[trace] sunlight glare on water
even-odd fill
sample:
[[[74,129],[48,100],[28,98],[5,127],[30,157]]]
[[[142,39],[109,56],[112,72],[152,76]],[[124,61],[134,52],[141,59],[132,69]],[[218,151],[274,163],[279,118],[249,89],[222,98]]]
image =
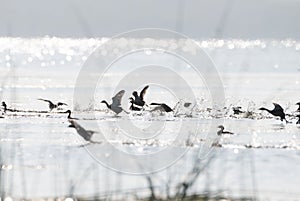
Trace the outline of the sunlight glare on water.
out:
[[[105,74],[93,98],[94,108],[78,106],[72,103],[76,80],[82,66],[96,48],[110,39],[106,38],[77,39],[48,37],[41,38],[0,38],[0,59],[1,101],[5,101],[9,108],[21,111],[3,113],[0,122],[2,160],[1,165],[1,192],[10,192],[3,200],[12,201],[14,197],[65,197],[66,201],[74,200],[73,196],[91,197],[95,195],[105,195],[111,192],[131,192],[135,189],[142,188],[141,193],[148,190],[147,178],[118,173],[99,164],[88,154],[84,146],[87,142],[82,139],[67,119],[66,109],[77,109],[72,114],[86,130],[102,130],[103,136],[96,132],[94,138],[103,149],[112,145],[122,151],[132,154],[155,153],[171,145],[178,151],[188,148],[189,152],[169,168],[154,175],[156,186],[164,185],[171,175],[170,187],[175,187],[192,167],[199,148],[211,138],[215,139],[218,128],[211,129],[210,124],[211,120],[224,119],[225,129],[235,133],[231,136],[222,136],[214,145],[217,153],[213,161],[196,182],[198,187],[191,188],[191,192],[202,193],[209,187],[211,191],[226,195],[241,197],[248,195],[259,198],[292,200],[299,197],[300,180],[295,176],[299,171],[300,157],[299,152],[300,148],[299,127],[295,124],[297,120],[295,116],[297,107],[295,103],[300,101],[299,94],[300,41],[290,40],[245,40],[233,39],[229,40],[217,39],[195,41],[210,57],[215,64],[225,88],[225,107],[218,110],[212,110],[210,95],[203,80],[195,80],[191,65],[183,64],[177,66],[178,72],[190,83],[196,95],[196,100],[179,100],[169,91],[161,86],[151,85],[145,97],[146,102],[167,102],[174,110],[173,114],[152,113],[148,111],[127,114],[121,113],[120,117],[114,117],[100,101],[104,99],[110,102],[115,91],[113,83],[142,60],[152,59],[157,54],[156,59],[163,64],[174,63],[171,57],[159,57],[164,51],[157,52],[147,49],[136,56],[115,65],[115,71]],[[120,38],[112,40],[113,46],[100,53],[105,56],[116,54],[126,46],[137,47],[141,44],[159,43],[168,50],[181,49],[186,52],[194,53],[195,47],[191,41],[168,39],[161,40],[151,39]],[[145,129],[154,122],[166,122],[165,131],[154,139],[145,139],[140,141],[131,138],[119,128],[114,127],[115,122],[126,122],[130,121],[139,128]],[[266,112],[258,111],[259,107],[273,108],[272,102],[278,102],[286,109],[287,117],[291,124],[283,123]],[[49,113],[48,103],[37,99],[39,98],[68,103],[62,110],[55,110]],[[132,92],[128,91],[126,86],[122,86],[127,90],[122,104],[128,109],[129,105],[128,99]],[[176,135],[192,136],[187,141],[175,141]],[[236,116],[231,109],[236,106],[240,106],[243,113]],[[113,160],[113,152],[104,151],[103,156],[109,160]],[[187,122],[187,129],[178,133],[178,126]],[[287,185],[288,191],[281,197],[276,196],[284,191],[281,184]],[[194,122],[198,122],[198,133],[193,133]],[[176,85],[177,81],[171,81],[178,91],[185,90]],[[143,86],[131,86],[140,91]],[[131,166],[123,160],[124,166]],[[133,133],[136,138],[140,133]]]

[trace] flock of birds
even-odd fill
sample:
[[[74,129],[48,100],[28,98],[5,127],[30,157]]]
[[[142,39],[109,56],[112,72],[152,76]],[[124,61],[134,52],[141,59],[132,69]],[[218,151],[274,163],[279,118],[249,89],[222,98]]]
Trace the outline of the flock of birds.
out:
[[[145,95],[147,90],[149,87],[149,85],[148,85],[143,88],[139,95],[137,91],[135,91],[131,94],[134,96],[129,98],[131,104],[129,109],[133,111],[140,111],[144,110],[144,106],[148,106],[145,101],[144,98]],[[122,98],[125,93],[125,90],[120,90],[112,99],[112,103],[110,104],[108,104],[106,100],[100,102],[106,104],[107,108],[111,110],[117,115],[123,111],[126,113],[128,113],[127,111],[122,108],[121,103]],[[163,103],[151,103],[150,106],[156,106],[150,111],[154,111],[158,110],[162,112],[172,112],[173,110],[167,104]]]
[[[144,98],[147,89],[150,87],[148,85],[143,88],[139,95],[135,90],[132,94],[134,96],[129,98],[131,105],[129,109],[135,111],[140,111],[144,109],[143,107],[148,105],[145,103]],[[127,113],[121,106],[121,102],[122,98],[125,93],[125,90],[120,90],[112,99],[112,104],[108,104],[104,99],[101,103],[105,103],[107,107],[108,108],[113,111],[116,115],[122,112],[123,111]],[[287,123],[291,123],[286,119],[286,115],[283,108],[278,104],[277,103],[273,103],[275,107],[271,110],[263,107],[259,108],[259,110],[266,111],[276,117],[280,117],[280,120],[283,121],[283,120]],[[168,104],[162,103],[152,103],[149,105],[153,106],[157,106],[150,111],[154,111],[158,110],[164,112],[171,112],[174,110],[167,105]],[[219,135],[224,134],[233,134],[232,132],[224,131],[224,126],[221,125],[217,128],[221,128],[220,129],[217,134]],[[295,104],[298,105],[297,113],[298,120],[295,124],[300,124],[300,102],[299,102]],[[244,112],[242,110],[241,112],[241,107],[233,107],[234,114],[239,114]],[[192,103],[185,103],[184,106],[188,106]]]
[[[141,111],[145,110],[145,107],[149,108],[144,99],[146,92],[149,87],[149,84],[143,88],[141,92],[134,91],[129,99],[130,104],[129,110],[134,111]],[[107,108],[114,112],[116,116],[122,112],[129,114],[130,113],[123,109],[121,104],[122,98],[125,94],[125,90],[120,90],[116,95],[112,97],[112,101],[110,105],[106,100],[102,100],[101,103],[105,104]],[[75,121],[73,120],[79,120],[71,116],[71,110],[67,110],[59,113],[66,113],[68,114],[67,118],[71,124],[69,127],[75,128],[80,135],[87,141],[92,142],[91,138],[95,131],[86,130]],[[285,121],[287,123],[291,123],[286,119],[286,115],[283,108],[277,103],[273,103],[275,107],[271,110],[263,107],[259,108],[259,110],[266,111],[276,117],[279,117],[281,121]],[[169,113],[175,111],[165,103],[151,103],[150,106],[151,109],[150,112],[157,111]],[[43,101],[48,103],[50,112],[55,109],[59,110],[63,110],[62,106],[69,106],[65,103],[60,102],[56,103],[56,104],[49,100],[40,98],[37,100]],[[21,111],[22,110],[10,109],[8,108],[6,103],[2,101],[2,105],[3,110],[2,115],[0,118],[4,118],[4,114],[8,111],[15,112]],[[235,134],[225,130],[224,126],[221,125],[217,127],[220,129],[217,133],[217,135],[230,134]],[[296,103],[297,106],[298,104],[298,108],[295,115],[298,119],[296,124],[300,124],[300,102]],[[244,112],[241,107],[232,107],[234,114],[240,114]],[[187,102],[182,106],[188,107],[192,104]]]

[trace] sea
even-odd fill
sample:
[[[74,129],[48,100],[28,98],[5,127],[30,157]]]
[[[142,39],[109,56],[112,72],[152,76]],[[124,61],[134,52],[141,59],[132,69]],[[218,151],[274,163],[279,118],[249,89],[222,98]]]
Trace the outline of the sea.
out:
[[[192,196],[196,199],[208,198],[212,200],[300,200],[300,124],[296,124],[298,112],[296,103],[300,101],[300,41],[289,39],[282,40],[262,39],[252,40],[224,39],[132,38],[59,38],[46,36],[41,38],[28,38],[4,37],[0,38],[0,101],[6,103],[8,110],[0,112],[0,185],[1,199],[6,201],[27,199],[36,200],[92,200],[97,199],[112,200],[175,199]],[[146,85],[150,85],[144,96],[146,104],[142,111],[130,111],[129,99],[134,91],[140,92]],[[113,95],[122,90],[126,91],[120,102],[124,111],[117,115],[100,102],[105,99],[111,105]],[[273,103],[278,103],[283,107],[289,124],[258,108],[264,107],[273,110]],[[167,113],[152,105],[153,102],[167,104],[175,111]],[[47,102],[38,99],[50,100],[54,103],[61,102],[68,104],[50,111]],[[234,134],[217,135],[219,124]],[[92,142],[85,140],[82,136],[92,132]],[[72,111],[71,117],[76,118],[68,120],[66,110]],[[235,114],[233,109],[239,107],[241,113]]]

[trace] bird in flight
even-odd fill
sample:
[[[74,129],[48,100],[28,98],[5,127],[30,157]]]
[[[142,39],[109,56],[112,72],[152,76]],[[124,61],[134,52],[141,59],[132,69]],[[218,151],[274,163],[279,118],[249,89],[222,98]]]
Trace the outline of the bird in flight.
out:
[[[106,104],[107,108],[108,108],[113,111],[117,115],[123,111],[127,113],[121,106],[121,102],[122,98],[125,93],[125,90],[122,90],[118,92],[112,99],[112,104],[108,104],[106,100],[103,100],[100,102]]]
[[[52,101],[44,99],[37,99],[43,101],[50,103],[49,104],[49,108],[51,112],[52,110],[64,105],[68,106],[67,105],[66,103],[59,102],[56,104],[55,105]]]
[[[135,90],[132,94],[134,97],[134,104],[142,107],[146,104],[144,100],[144,97],[146,92],[149,87],[149,85],[148,85],[144,87],[142,91],[141,91],[139,95],[138,94],[137,90],[136,92]]]
[[[283,109],[279,104],[275,103],[273,103],[274,107],[274,109],[272,110],[267,109],[263,107],[259,108],[259,110],[263,110],[268,112],[274,116],[276,116],[280,117],[281,122],[282,121],[285,120],[287,124],[288,123],[290,123],[286,120],[284,111]]]

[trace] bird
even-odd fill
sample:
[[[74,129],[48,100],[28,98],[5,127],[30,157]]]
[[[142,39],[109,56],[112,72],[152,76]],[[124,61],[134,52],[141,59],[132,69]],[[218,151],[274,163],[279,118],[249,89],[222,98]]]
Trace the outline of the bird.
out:
[[[66,105],[67,107],[67,104],[65,103],[59,102],[56,104],[55,104],[49,100],[43,99],[37,99],[43,101],[50,103],[49,104],[49,108],[51,112],[52,110],[59,107],[60,106]]]
[[[78,120],[78,118],[75,118],[71,117],[71,110],[67,110],[67,111],[61,113],[68,113],[68,117],[67,115],[68,120],[73,120],[71,119],[75,120]]]
[[[92,137],[95,132],[96,131],[87,130],[85,129],[73,119],[69,119],[68,121],[72,124],[68,127],[72,127],[75,128],[78,134],[85,140],[89,142],[93,142],[95,141],[91,140]]]
[[[172,109],[167,105],[164,103],[152,103],[149,105],[154,105],[158,106],[156,107],[152,110],[150,111],[154,111],[159,110],[163,112],[171,112],[174,110]]]
[[[129,98],[131,105],[129,109],[133,111],[141,111],[141,108],[137,107],[134,106],[134,99],[131,97]]]
[[[7,106],[5,102],[3,101],[2,103],[3,111],[5,114],[7,110]]]
[[[149,85],[147,85],[147,87],[146,85],[140,93],[140,95],[138,95],[137,91],[135,91],[131,94],[134,96],[134,104],[139,106],[143,106],[142,107],[146,104],[144,100],[144,97],[146,92],[149,87]]]
[[[121,106],[121,102],[122,98],[125,93],[125,90],[122,90],[118,92],[112,99],[112,104],[108,104],[107,101],[103,100],[100,102],[106,104],[107,108],[108,108],[113,111],[117,115],[123,111],[126,113],[129,113],[125,111]]]
[[[186,108],[190,106],[192,103],[186,102],[184,103],[184,107],[186,107]]]
[[[299,106],[297,110],[299,113],[300,111],[300,102],[299,102],[295,104]]]
[[[241,111],[242,107],[238,106],[236,107],[234,107],[232,108],[235,115],[237,115],[245,112]]]
[[[279,104],[275,103],[272,104],[275,106],[273,110],[270,110],[263,107],[259,108],[259,110],[264,110],[268,112],[274,116],[276,116],[280,117],[281,122],[282,121],[285,120],[287,124],[288,123],[290,123],[286,120],[284,111],[283,109]]]
[[[224,129],[225,129],[223,125],[220,125],[217,127],[221,129],[217,132],[217,136],[218,135],[228,134],[233,135],[234,133],[228,131],[224,131]]]

